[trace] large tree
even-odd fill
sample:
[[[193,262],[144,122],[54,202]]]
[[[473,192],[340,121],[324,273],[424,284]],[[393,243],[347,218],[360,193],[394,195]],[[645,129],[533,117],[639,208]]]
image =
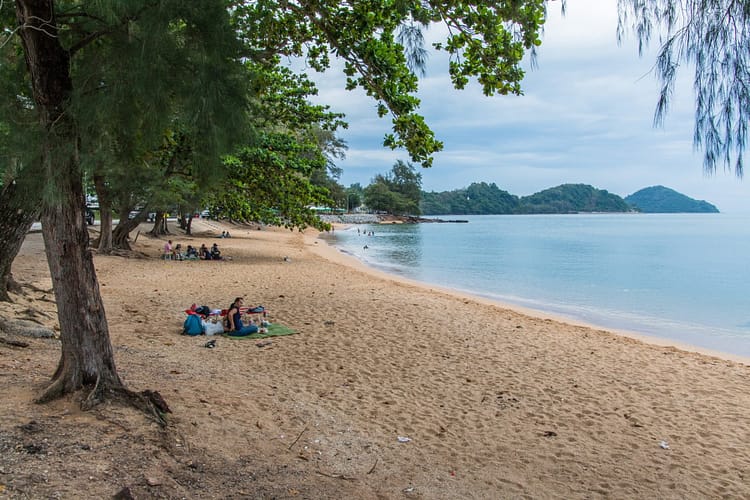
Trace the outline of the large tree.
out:
[[[34,107],[43,136],[40,158],[44,179],[43,206],[41,219],[46,253],[56,298],[62,345],[62,355],[51,384],[39,398],[42,402],[87,386],[90,390],[84,403],[93,405],[109,394],[127,394],[116,370],[105,313],[88,244],[88,234],[83,218],[84,198],[80,154],[89,151],[93,138],[100,135],[83,119],[108,101],[112,112],[124,110],[115,103],[125,95],[131,114],[144,124],[143,116],[155,112],[149,121],[155,124],[159,122],[158,92],[163,92],[163,101],[169,101],[169,89],[189,80],[197,97],[202,95],[203,108],[183,110],[196,128],[203,128],[202,144],[210,146],[223,142],[219,136],[221,130],[213,120],[211,104],[227,97],[220,92],[222,77],[232,78],[236,73],[216,73],[217,69],[226,70],[225,61],[237,60],[238,54],[231,52],[231,35],[228,43],[221,34],[231,33],[228,14],[222,1],[162,2],[157,6],[147,2],[99,2],[94,5],[43,0],[19,0],[15,2],[17,21],[16,32],[20,38],[29,78]],[[97,79],[96,56],[104,52],[121,57],[112,63],[131,70],[131,74],[115,79]],[[215,55],[221,63],[205,58],[208,47],[221,48]],[[153,86],[152,77],[161,78],[166,87]],[[89,72],[83,78],[73,79],[85,67]],[[157,100],[142,97],[157,91]],[[135,138],[142,130],[126,129]],[[152,103],[157,109],[138,108]],[[143,60],[146,53],[151,61]],[[122,140],[127,134],[117,135]]]

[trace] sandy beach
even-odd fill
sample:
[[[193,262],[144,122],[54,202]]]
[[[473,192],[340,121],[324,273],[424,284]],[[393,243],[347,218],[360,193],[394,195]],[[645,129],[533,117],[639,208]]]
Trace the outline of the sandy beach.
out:
[[[182,245],[218,242],[227,262],[169,262],[158,259],[164,240],[139,235],[135,248],[142,258],[97,255],[95,261],[119,371],[130,390],[158,390],[172,409],[165,429],[130,408],[108,403],[84,414],[73,397],[42,406],[31,402],[53,372],[60,355],[58,340],[24,338],[28,348],[0,344],[0,498],[109,498],[126,490],[131,498],[427,498],[750,498],[750,366],[742,362],[650,343],[608,331],[537,316],[481,300],[407,282],[367,269],[329,247],[316,232],[197,223],[197,234],[188,237],[172,227],[171,240]],[[264,305],[273,321],[298,331],[294,335],[258,340],[217,337],[216,348],[204,348],[207,338],[179,336],[187,307],[194,303],[225,309],[235,296],[243,296],[247,305]],[[4,317],[32,317],[53,329],[56,324],[55,307],[40,234],[30,234],[12,270],[17,280],[33,286],[0,314]],[[232,239],[214,239],[229,227]]]

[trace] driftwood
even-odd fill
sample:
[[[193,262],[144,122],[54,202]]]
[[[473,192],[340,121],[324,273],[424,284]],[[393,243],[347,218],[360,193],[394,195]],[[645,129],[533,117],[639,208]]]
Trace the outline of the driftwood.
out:
[[[292,450],[290,449],[298,442],[302,435],[308,428],[308,427],[306,424],[305,426],[302,430],[298,435],[296,439],[289,445],[288,450]]]

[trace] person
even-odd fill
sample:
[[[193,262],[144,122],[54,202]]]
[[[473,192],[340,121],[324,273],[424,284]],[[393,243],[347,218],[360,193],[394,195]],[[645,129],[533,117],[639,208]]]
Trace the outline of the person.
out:
[[[201,259],[206,260],[211,260],[211,254],[205,244],[202,244],[200,248],[199,254]]]
[[[182,245],[178,243],[175,247],[173,253],[173,258],[177,260],[181,261],[185,259],[185,254],[183,254],[182,249]]]
[[[171,260],[173,257],[172,240],[168,240],[168,241],[164,246],[164,250],[163,248],[164,253],[163,258],[166,260]]]
[[[222,239],[226,237],[226,231],[222,231],[222,233],[220,237],[221,239],[222,237]]]
[[[210,251],[210,256],[212,260],[220,260],[222,259],[220,249],[219,251],[218,247],[216,243],[214,243]]]
[[[242,315],[241,310],[243,303],[243,297],[237,297],[227,310],[227,319],[228,331],[226,335],[238,337],[247,336],[258,332],[258,328],[255,324],[243,325],[241,318]]]
[[[191,245],[188,245],[186,251],[186,259],[192,260],[194,259],[198,259],[198,253],[196,249],[196,248]]]

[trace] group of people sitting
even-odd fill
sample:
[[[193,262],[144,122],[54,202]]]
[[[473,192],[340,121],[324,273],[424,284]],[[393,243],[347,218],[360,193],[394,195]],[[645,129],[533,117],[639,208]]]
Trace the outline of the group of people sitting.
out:
[[[168,240],[168,242],[164,244],[163,258],[167,260],[223,260],[223,258],[217,244],[215,242],[210,249],[203,243],[199,249],[191,245],[187,245],[187,248],[183,251],[182,245],[178,243],[176,246],[172,247],[172,240]]]

